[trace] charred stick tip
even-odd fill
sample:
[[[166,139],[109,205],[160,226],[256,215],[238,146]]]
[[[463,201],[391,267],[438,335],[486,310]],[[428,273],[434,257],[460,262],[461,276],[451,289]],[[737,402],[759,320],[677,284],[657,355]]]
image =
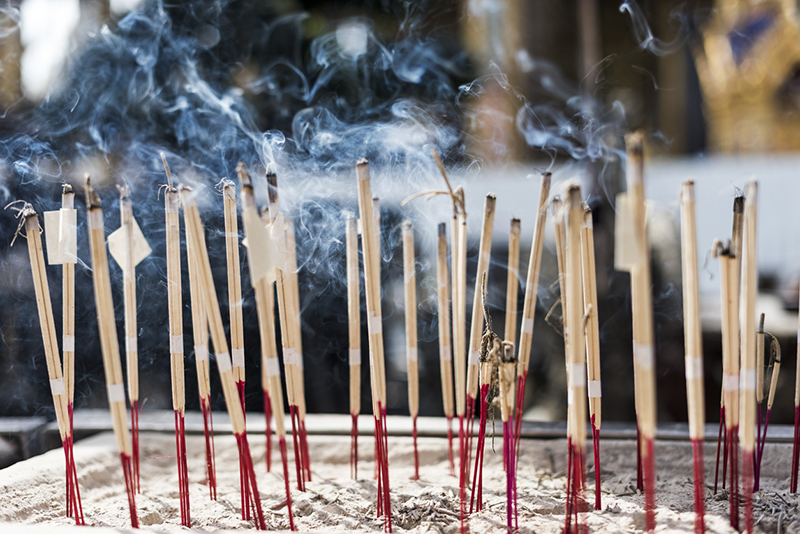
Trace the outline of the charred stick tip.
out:
[[[72,185],[68,183],[64,183],[63,185],[62,183],[62,194],[74,194],[73,190]]]
[[[160,156],[164,167],[166,176],[168,181],[169,189],[172,190],[174,189],[173,183],[173,179],[171,171],[164,152],[160,152]]]
[[[443,238],[446,234],[446,223],[439,223],[438,226],[438,235]]]
[[[277,203],[279,199],[278,186],[278,180],[277,175],[271,168],[267,168],[266,176],[268,187],[268,191],[269,203],[272,204]]]
[[[94,189],[91,183],[90,175],[87,173],[85,174],[86,196],[86,201],[87,209],[97,208],[101,208],[101,201],[99,196]]]
[[[625,137],[625,141],[628,153],[631,156],[637,156],[641,157],[643,155],[644,135],[643,131],[637,129],[637,131],[630,133]]]
[[[243,162],[239,162],[236,168],[237,175],[243,187],[251,187],[251,179],[244,163]]]
[[[745,199],[744,195],[737,195],[734,199],[733,209],[734,213],[744,213],[744,209]]]

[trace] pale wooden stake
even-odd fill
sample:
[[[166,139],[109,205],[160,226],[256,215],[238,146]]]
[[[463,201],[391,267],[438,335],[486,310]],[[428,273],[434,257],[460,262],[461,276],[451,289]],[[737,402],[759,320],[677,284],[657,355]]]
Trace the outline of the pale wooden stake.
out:
[[[581,230],[581,247],[583,290],[583,303],[585,311],[589,315],[585,328],[585,336],[587,364],[587,392],[589,400],[589,413],[597,430],[601,429],[602,413],[602,400],[599,328],[599,316],[595,259],[592,212],[589,208],[585,206],[583,224]]]
[[[244,405],[245,364],[241,278],[241,272],[239,246],[239,237],[235,185],[230,180],[223,180],[222,194],[223,198],[226,254],[228,301],[231,338],[231,352],[234,378],[240,391],[241,401]]]
[[[438,284],[437,288],[438,308],[438,323],[440,358],[440,371],[442,384],[443,406],[445,416],[449,418],[454,416],[452,353],[450,330],[449,295],[449,283],[447,257],[446,224],[441,222],[438,227],[437,274]]]
[[[520,219],[512,219],[510,228],[508,250],[507,284],[506,293],[506,309],[505,318],[504,339],[516,345],[517,329],[517,317],[519,278],[520,230]]]
[[[350,377],[350,414],[355,415],[360,414],[361,406],[360,400],[361,392],[361,346],[360,301],[360,282],[358,252],[358,227],[357,220],[351,214],[346,220],[346,260],[348,303],[348,319],[349,351],[348,358]]]
[[[411,221],[405,220],[402,225],[405,300],[405,315],[408,388],[408,395],[409,411],[412,418],[417,416],[419,411],[419,387],[417,333],[417,308],[415,262],[413,229]]]

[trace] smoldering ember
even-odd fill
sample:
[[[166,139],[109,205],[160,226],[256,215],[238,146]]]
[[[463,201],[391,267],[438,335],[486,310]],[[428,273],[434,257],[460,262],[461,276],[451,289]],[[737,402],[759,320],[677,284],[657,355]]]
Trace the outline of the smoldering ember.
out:
[[[783,0],[624,1],[466,0],[429,1],[15,0],[0,4],[0,303],[0,528],[4,533],[71,532],[84,525],[111,532],[265,530],[391,532],[800,532],[800,318],[800,211],[800,134],[800,15],[795,2]]]

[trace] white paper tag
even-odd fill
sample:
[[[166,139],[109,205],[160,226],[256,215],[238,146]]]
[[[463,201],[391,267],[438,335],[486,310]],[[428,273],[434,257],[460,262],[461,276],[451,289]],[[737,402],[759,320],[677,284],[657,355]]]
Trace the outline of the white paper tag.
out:
[[[578,364],[573,364],[575,363],[569,365],[568,379],[568,383],[569,387],[585,387],[586,383],[586,367],[584,363]]]
[[[271,358],[266,358],[265,363],[265,368],[267,376],[279,376],[280,372],[278,359],[274,357],[269,357]]]
[[[644,344],[634,343],[633,349],[634,355],[634,362],[645,370],[651,370],[654,366],[654,354],[652,345],[648,344]]]
[[[601,387],[601,381],[596,380],[592,380],[588,382],[588,397],[593,398],[602,398]]]
[[[479,351],[475,350],[471,350],[469,354],[468,363],[470,365],[476,365],[478,364],[480,359],[480,355]]]
[[[142,232],[135,219],[132,219],[130,231],[131,233],[129,244],[128,229],[127,225],[122,226],[110,234],[107,240],[110,254],[124,272],[127,269],[128,261],[128,255],[132,253],[132,263],[134,267],[151,254],[152,250]],[[132,252],[128,247],[132,247]]]
[[[72,335],[63,334],[62,339],[62,346],[63,344],[62,352],[75,352],[75,337]]]
[[[614,265],[616,270],[623,271],[629,271],[634,267],[638,265],[640,261],[640,253],[636,236],[635,222],[633,218],[633,203],[626,193],[619,193],[616,198],[615,236],[614,257]]]
[[[55,396],[65,394],[66,390],[65,385],[63,378],[54,379],[50,380],[50,387],[52,395]]]
[[[297,365],[297,353],[296,349],[291,347],[283,348],[283,356],[285,365]]]
[[[218,367],[220,373],[227,372],[231,371],[231,363],[230,356],[228,352],[221,353],[216,353],[215,355]]]
[[[522,333],[532,335],[534,327],[534,318],[523,318],[522,323],[522,330],[521,328]]]
[[[87,217],[90,230],[104,230],[102,210],[98,208],[93,208],[88,211]]]
[[[196,361],[208,361],[208,349],[206,345],[202,343],[194,345],[195,357]]]
[[[685,376],[687,380],[703,379],[703,359],[699,357],[689,356],[685,358]]]
[[[125,402],[125,394],[124,387],[122,383],[115,384],[107,385],[107,391],[108,399],[109,403],[120,402]]]
[[[373,313],[370,314],[368,321],[368,331],[370,336],[377,334],[382,333],[382,315],[377,315]]]
[[[738,391],[739,387],[739,376],[737,375],[723,374],[723,390],[729,392],[734,392]]]
[[[183,354],[184,350],[183,335],[170,335],[170,354]]]
[[[125,336],[125,342],[126,352],[129,353],[137,352],[138,347],[137,338],[133,337]]]
[[[418,360],[418,348],[409,346],[407,348],[407,360],[410,361],[417,362]]]
[[[740,376],[740,391],[755,391],[756,388],[757,378],[756,370],[752,369],[741,369]]]
[[[574,401],[574,390],[570,387],[567,391],[567,395],[568,405],[573,405]]]
[[[356,349],[349,349],[349,365],[354,366],[361,365],[361,349],[360,348]]]
[[[444,346],[440,346],[440,360],[443,361],[451,361],[452,359],[452,349],[450,345],[442,345]]]
[[[232,359],[233,367],[238,368],[245,368],[245,354],[244,349],[238,348],[232,348]]]

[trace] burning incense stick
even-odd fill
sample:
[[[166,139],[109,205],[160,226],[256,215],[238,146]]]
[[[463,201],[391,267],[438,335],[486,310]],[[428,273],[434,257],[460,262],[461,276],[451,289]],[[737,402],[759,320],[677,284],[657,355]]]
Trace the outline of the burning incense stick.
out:
[[[270,256],[274,251],[270,251],[271,240],[259,217],[250,177],[241,162],[237,168],[237,173],[242,184],[241,198],[243,227],[248,241],[248,261],[251,283],[255,290],[261,340],[262,362],[262,380],[268,397],[275,412],[275,421],[281,455],[286,499],[291,530],[295,530],[292,508],[284,418],[284,410],[277,347],[275,335],[274,300],[273,285],[276,275],[274,267],[270,268]]]
[[[180,197],[173,185],[171,173],[164,154],[161,154],[168,181],[168,185],[165,192],[167,278],[170,341],[169,348],[171,367],[172,401],[175,418],[175,427],[181,522],[183,526],[191,527],[188,480],[188,471],[186,461],[185,426],[184,420],[185,410],[185,387],[184,383],[182,293],[181,284],[180,245]]]
[[[473,416],[478,393],[479,352],[481,342],[484,317],[484,311],[478,281],[485,280],[489,269],[496,198],[493,194],[488,194],[485,200],[477,269],[476,274],[476,288],[474,292],[472,318],[470,326],[469,358],[467,372],[467,389],[466,393],[467,411],[466,419],[467,427],[464,468],[466,468],[465,477],[466,481],[469,475],[468,467],[470,460],[471,447],[473,432]],[[478,493],[477,510],[482,510],[482,484],[473,484],[472,493]],[[476,454],[476,471],[473,476],[482,478],[483,463],[477,461],[484,456]],[[485,398],[481,398],[481,414],[485,413],[488,408]],[[481,426],[478,433],[485,433],[485,427]]]
[[[77,525],[85,525],[73,451],[73,437],[70,418],[70,404],[59,355],[55,325],[45,265],[38,217],[30,204],[25,203],[18,211],[18,216],[21,220],[18,232],[24,227],[27,240],[39,320],[50,387],[60,436],[65,455],[66,473],[66,507],[68,516],[74,516]],[[57,257],[63,257],[67,251],[75,257],[74,250],[67,246],[71,239],[62,240],[63,246],[56,246]],[[71,232],[68,227],[65,232]]]
[[[767,397],[767,408],[763,433],[761,436],[760,443],[757,440],[757,459],[755,469],[755,478],[754,491],[758,491],[760,482],[760,471],[766,440],[769,422],[781,365],[781,352],[780,345],[775,337],[771,334],[764,331],[764,324],[765,316],[762,312],[759,327],[759,334],[761,337],[766,336],[770,336],[770,359],[768,365],[772,367],[769,390]]]
[[[581,259],[581,229],[584,219],[580,188],[573,184],[568,190],[563,212],[566,224],[565,241],[565,274],[567,326],[564,333],[568,364],[567,370],[568,382],[568,405],[571,412],[568,422],[568,434],[569,460],[573,478],[567,480],[568,488],[565,533],[570,532],[572,511],[575,518],[575,532],[579,532],[578,515],[581,507],[585,460],[586,418],[586,351],[584,331],[581,326],[584,318],[583,295],[583,283]]]
[[[745,530],[748,534],[753,532],[753,471],[754,467],[756,414],[755,395],[756,336],[755,307],[757,294],[756,231],[757,201],[757,183],[752,181],[747,184],[745,208],[742,268],[743,292],[741,303],[744,318],[741,335],[741,358],[740,381],[741,394],[739,438],[742,446],[742,459],[745,517]]]
[[[376,219],[373,209],[368,161],[361,159],[356,166],[359,211],[362,224],[362,245],[364,256],[365,281],[370,345],[370,363],[373,405],[373,412],[375,417],[377,450],[376,463],[378,467],[378,514],[386,516],[385,530],[391,533],[391,507],[388,470],[388,453],[384,436],[386,411],[385,370],[381,309],[380,282],[380,252],[379,229],[375,225]]]
[[[360,282],[358,252],[358,223],[351,213],[346,220],[346,265],[347,277],[349,350],[348,354],[350,394],[350,413],[352,418],[350,463],[351,467],[351,477],[357,480],[358,448],[358,418],[361,408],[361,335],[360,312]]]
[[[412,432],[414,463],[415,472],[412,480],[419,480],[419,458],[417,444],[417,419],[419,408],[419,385],[418,362],[417,333],[417,312],[415,261],[413,228],[410,220],[405,220],[402,225],[404,276],[405,298],[405,315],[407,358],[408,392],[409,413],[412,419]]]
[[[601,474],[599,450],[599,441],[601,422],[601,378],[598,304],[592,212],[587,205],[584,209],[584,217],[581,229],[581,249],[583,288],[583,302],[585,311],[588,316],[585,326],[587,367],[587,392],[589,400],[589,410],[592,433],[595,476],[595,510],[601,510]]]
[[[533,335],[533,329],[538,291],[538,285],[546,220],[551,177],[551,173],[543,173],[541,179],[537,216],[531,247],[526,280],[518,357],[519,362],[517,368],[518,377],[517,392],[517,399],[515,405],[515,448],[515,453],[518,457],[519,438],[521,431],[521,425],[525,386],[530,357]]]
[[[199,397],[203,420],[206,463],[206,475],[209,488],[210,500],[217,500],[217,495],[213,423],[210,402],[210,373],[208,357],[208,324],[204,301],[200,292],[199,277],[199,267],[197,263],[197,252],[193,248],[193,241],[189,235],[191,228],[187,223],[186,214],[184,210],[184,224],[187,234],[186,243],[187,249],[188,269],[190,281],[190,296],[194,346]],[[203,247],[205,247],[205,238],[202,232],[199,237]]]
[[[450,329],[449,296],[449,283],[447,257],[446,223],[440,223],[438,227],[437,274],[438,284],[437,288],[439,341],[440,357],[440,370],[442,386],[443,409],[447,421],[448,453],[451,475],[455,475],[454,459],[452,443],[452,419],[454,414],[452,352]]]
[[[246,414],[245,401],[245,362],[243,330],[241,275],[239,247],[239,236],[235,188],[232,181],[224,179],[221,183],[223,199],[228,287],[228,297],[231,338],[231,351],[234,378],[242,405],[242,409]]]
[[[242,470],[250,483],[245,487],[247,494],[243,495],[243,502],[245,507],[253,506],[256,527],[262,530],[266,529],[261,503],[245,428],[244,414],[242,410],[232,370],[231,362],[207,251],[204,242],[200,239],[203,229],[193,191],[183,185],[180,191],[187,223],[187,235],[192,242],[190,251],[196,255],[194,260],[197,270],[200,293],[203,297],[221,382],[228,412],[238,445],[240,466],[244,466]],[[243,508],[242,517],[246,516]]]
[[[617,235],[617,245],[615,249],[617,269],[631,271],[631,280],[635,390],[638,426],[641,436],[641,458],[645,496],[646,527],[649,532],[655,530],[655,466],[653,444],[656,421],[655,378],[655,355],[653,330],[649,251],[646,230],[643,178],[643,137],[641,133],[633,133],[626,138],[628,158],[626,172],[629,192],[619,195],[617,206],[623,210],[622,217],[618,212],[618,229],[621,224],[620,219],[629,223],[623,231]]]
[[[690,436],[692,443],[693,455],[695,523],[695,533],[701,534],[705,531],[704,510],[705,488],[704,484],[703,463],[704,418],[705,412],[703,378],[702,331],[700,315],[699,292],[697,266],[697,252],[694,183],[689,181],[683,183],[681,198],[681,245],[684,315],[685,355],[685,369]]]
[[[86,196],[95,300],[108,397],[114,430],[120,455],[127,493],[132,528],[138,528],[138,523],[131,465],[131,442],[126,420],[127,416],[125,408],[125,394],[112,296],[105,240],[103,214],[99,196],[94,192],[87,174],[86,179]]]

